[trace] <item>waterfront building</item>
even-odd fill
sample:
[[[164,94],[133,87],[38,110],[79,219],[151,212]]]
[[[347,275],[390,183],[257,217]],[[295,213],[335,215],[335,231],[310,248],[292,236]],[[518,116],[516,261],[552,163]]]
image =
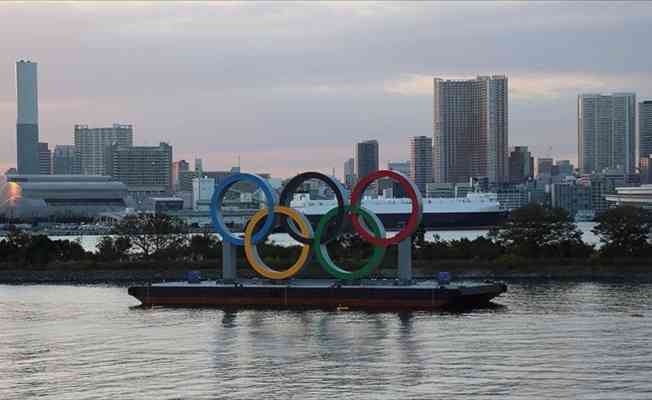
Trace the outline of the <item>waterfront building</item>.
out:
[[[74,130],[75,160],[79,165],[75,167],[82,175],[105,175],[109,173],[106,171],[107,161],[107,149],[112,146],[123,147],[129,147],[133,145],[133,130],[132,125],[116,124],[111,127],[101,128],[90,128],[86,125],[75,125]]]
[[[557,169],[558,174],[563,177],[565,177],[572,176],[574,172],[574,167],[570,160],[558,160],[555,165]]]
[[[537,177],[545,177],[543,176],[549,177],[553,175],[554,158],[537,158]]]
[[[39,174],[39,144],[38,108],[37,71],[37,63],[26,60],[21,60],[16,63],[16,83],[17,105],[16,135],[17,153],[17,171],[21,174]]]
[[[652,99],[639,103],[639,159],[648,159],[651,154],[652,156]]]
[[[106,214],[124,214],[127,206],[128,197],[126,185],[107,176],[55,175],[5,175],[0,185],[0,213],[6,218],[30,221],[46,219],[65,219],[96,218]]]
[[[600,173],[606,169],[621,169],[625,175],[633,173],[636,163],[636,138],[635,115],[636,97],[635,93],[615,93],[611,94],[582,94],[578,96],[577,114],[578,122],[578,156],[580,172],[584,174]]]
[[[652,184],[652,154],[646,157],[641,157],[639,161],[639,169],[641,184]]]
[[[422,194],[426,194],[426,185],[433,182],[433,166],[432,143],[432,139],[427,136],[417,136],[410,138],[410,172],[409,176],[415,184],[420,190]]]
[[[79,173],[75,169],[75,145],[56,145],[53,152],[52,158],[53,170],[53,174],[58,175],[70,175]]]
[[[52,155],[47,142],[38,142],[39,168],[39,174],[48,175],[52,174]]]
[[[208,212],[210,208],[211,199],[214,193],[216,183],[214,178],[210,178],[205,176],[203,177],[197,177],[192,180],[193,192],[193,210],[197,211],[201,211]]]
[[[354,158],[350,158],[345,161],[343,169],[343,173],[344,183],[347,188],[352,188],[355,184],[356,179],[355,174],[355,162]]]
[[[396,182],[390,179],[386,179],[392,184],[388,186],[392,189],[384,192],[384,197],[388,197],[391,193],[391,197],[398,198],[404,198],[408,196],[403,186]],[[406,177],[410,177],[410,161],[403,161],[391,162],[391,161],[387,163],[387,169],[398,172],[406,176]],[[380,182],[384,181],[384,179],[379,181]]]
[[[356,165],[356,174],[358,179],[362,179],[368,175],[379,170],[379,145],[377,140],[367,140],[356,144],[356,155],[355,159]]]
[[[433,162],[433,177],[435,182],[444,183],[468,182],[470,178],[487,179],[489,183],[500,183],[508,181],[508,80],[506,76],[480,76],[475,79],[465,80],[444,80],[434,77]]]
[[[190,171],[190,164],[185,160],[180,160],[178,161],[174,161],[172,165],[172,181],[171,188],[173,192],[182,191],[184,186],[187,188],[189,185],[192,189],[192,177],[188,174],[183,174]],[[181,181],[184,180],[189,180],[189,184],[184,185]]]
[[[533,177],[534,173],[534,160],[527,146],[516,146],[511,149],[509,160],[509,182],[517,184],[522,183]]]
[[[131,196],[136,200],[169,193],[171,188],[172,146],[166,143],[160,143],[159,146],[141,146],[123,147],[117,144],[108,147],[106,153],[107,164],[105,169],[107,174],[112,176],[117,180],[126,184]]]
[[[592,193],[592,189],[590,185],[586,185],[571,182],[567,183],[556,183],[551,185],[551,198],[552,206],[562,208],[569,212],[570,216],[574,218],[578,215],[588,215],[593,214]]]

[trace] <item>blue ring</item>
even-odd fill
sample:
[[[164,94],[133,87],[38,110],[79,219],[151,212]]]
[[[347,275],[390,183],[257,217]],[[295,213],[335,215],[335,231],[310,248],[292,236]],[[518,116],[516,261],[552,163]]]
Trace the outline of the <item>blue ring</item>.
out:
[[[214,230],[226,241],[237,246],[244,246],[244,239],[234,236],[224,223],[220,210],[222,205],[223,199],[230,187],[241,181],[248,181],[253,183],[263,191],[266,199],[266,205],[268,210],[274,210],[276,203],[276,197],[273,189],[269,183],[258,175],[246,173],[238,173],[227,177],[220,185],[216,187],[211,200],[210,212]],[[252,238],[252,243],[255,244],[267,238],[273,227],[275,219],[275,212],[269,212],[261,229]]]

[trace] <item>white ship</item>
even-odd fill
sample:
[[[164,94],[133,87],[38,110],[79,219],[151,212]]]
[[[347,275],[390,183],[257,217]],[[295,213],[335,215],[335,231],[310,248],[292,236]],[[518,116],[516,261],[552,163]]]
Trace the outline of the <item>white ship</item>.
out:
[[[469,193],[466,197],[454,198],[423,198],[423,210],[422,227],[426,229],[471,228],[489,227],[499,224],[507,218],[509,212],[502,208],[495,193]],[[400,229],[406,222],[412,209],[411,200],[407,198],[384,198],[363,198],[362,205],[376,214],[381,220],[387,229]],[[309,218],[314,225],[320,217],[337,205],[337,200],[313,200],[307,193],[299,193],[294,196],[291,206],[301,212]]]

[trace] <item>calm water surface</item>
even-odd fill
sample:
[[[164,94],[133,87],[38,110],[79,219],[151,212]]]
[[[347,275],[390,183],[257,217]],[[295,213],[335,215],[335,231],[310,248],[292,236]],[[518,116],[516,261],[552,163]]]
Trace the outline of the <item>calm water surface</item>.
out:
[[[139,303],[127,295],[126,288],[89,286],[0,286],[0,399],[170,399],[185,398],[284,399],[511,398],[652,399],[651,293],[652,285],[547,283],[532,285],[510,284],[510,291],[497,301],[505,307],[455,314],[418,312],[412,314],[305,311],[255,311],[225,312],[213,309],[133,308]]]

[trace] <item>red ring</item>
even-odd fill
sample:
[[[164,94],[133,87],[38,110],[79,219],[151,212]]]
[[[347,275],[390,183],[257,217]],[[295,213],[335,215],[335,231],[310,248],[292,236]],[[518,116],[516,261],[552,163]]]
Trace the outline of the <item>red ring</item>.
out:
[[[411,200],[412,204],[412,211],[408,219],[406,226],[397,234],[390,238],[376,238],[362,226],[357,216],[351,215],[352,226],[359,235],[366,241],[374,245],[385,247],[399,243],[413,234],[417,229],[421,221],[423,209],[422,198],[421,193],[414,183],[402,174],[396,171],[390,170],[380,170],[366,176],[357,183],[351,194],[351,207],[360,207],[363,195],[368,186],[375,180],[385,177],[390,178],[398,182],[403,188]]]

